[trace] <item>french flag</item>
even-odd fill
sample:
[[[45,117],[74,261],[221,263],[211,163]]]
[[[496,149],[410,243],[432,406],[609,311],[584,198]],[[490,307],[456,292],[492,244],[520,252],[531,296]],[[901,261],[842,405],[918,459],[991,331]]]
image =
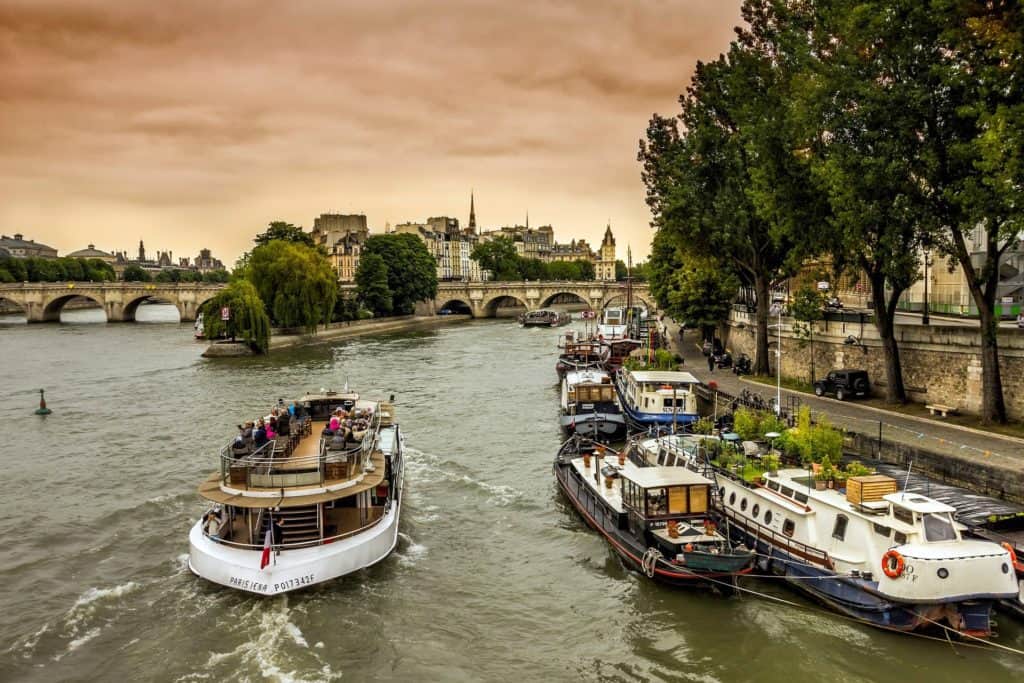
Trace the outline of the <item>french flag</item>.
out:
[[[272,545],[272,532],[268,529],[265,536],[265,540],[262,553],[260,569],[264,569],[270,562]]]

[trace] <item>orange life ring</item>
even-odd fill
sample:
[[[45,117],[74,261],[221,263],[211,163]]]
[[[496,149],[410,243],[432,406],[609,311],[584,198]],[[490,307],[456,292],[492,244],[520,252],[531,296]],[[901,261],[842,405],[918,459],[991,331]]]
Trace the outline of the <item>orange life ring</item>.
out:
[[[898,578],[904,572],[905,562],[903,556],[894,549],[891,549],[882,556],[882,568],[885,575],[890,578]]]
[[[1009,553],[1012,565],[1017,572],[1024,572],[1024,564],[1020,563],[1018,560],[1015,549],[1011,543],[1007,542],[1002,542],[1000,546]]]

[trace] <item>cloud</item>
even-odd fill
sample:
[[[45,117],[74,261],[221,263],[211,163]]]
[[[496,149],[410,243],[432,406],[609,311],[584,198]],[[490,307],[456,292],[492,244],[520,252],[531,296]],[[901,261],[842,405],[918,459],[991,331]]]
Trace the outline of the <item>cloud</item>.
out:
[[[520,220],[527,208],[538,221],[553,223],[558,238],[598,240],[609,217],[620,242],[643,254],[651,236],[634,154],[651,112],[673,112],[697,59],[710,59],[726,49],[739,15],[739,0],[613,0],[559,0],[512,3],[497,0],[225,2],[190,0],[168,3],[85,0],[0,0],[0,182],[9,190],[0,208],[0,226],[71,251],[90,241],[111,248],[144,240],[188,254],[205,245],[232,259],[263,223],[278,217],[309,225],[318,212],[342,208],[366,212],[373,227],[442,213],[465,217],[469,187],[478,189],[478,214],[488,227]]]

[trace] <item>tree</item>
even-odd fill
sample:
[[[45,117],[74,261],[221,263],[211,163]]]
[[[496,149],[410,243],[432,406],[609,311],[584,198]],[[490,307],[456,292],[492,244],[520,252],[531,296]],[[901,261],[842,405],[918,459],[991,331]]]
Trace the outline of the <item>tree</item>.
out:
[[[804,285],[795,292],[791,306],[791,313],[796,322],[794,330],[801,343],[808,343],[810,347],[810,375],[812,384],[816,381],[814,350],[814,327],[816,323],[824,318],[824,296],[816,288],[809,285]]]
[[[548,265],[536,258],[520,258],[519,263],[519,279],[526,280],[541,281],[550,279],[548,275]]]
[[[200,308],[204,323],[204,332],[208,339],[215,339],[224,336],[234,340],[240,336],[256,353],[266,353],[269,349],[270,331],[271,325],[265,306],[253,284],[247,280],[239,279],[229,284],[227,288],[203,304]],[[229,320],[223,321],[221,312],[223,308],[229,309]]]
[[[0,257],[0,274],[7,273],[10,277],[6,282],[23,282],[28,280],[28,271],[25,264],[22,259],[8,256],[9,257]]]
[[[499,281],[521,280],[519,257],[514,244],[509,238],[500,237],[489,241],[478,244],[471,253],[471,258],[480,263],[481,269],[490,271],[492,280]]]
[[[622,260],[615,260],[615,281],[624,281],[629,274],[627,266]]]
[[[83,267],[85,279],[92,282],[116,281],[116,274],[111,264],[99,259],[91,259],[83,260]]]
[[[437,296],[437,265],[423,241],[414,234],[393,234],[373,235],[366,240],[361,253],[361,260],[369,254],[378,254],[387,266],[388,286],[392,297],[393,313],[400,315],[413,314],[417,302],[431,300]]]
[[[680,266],[672,271],[671,279],[665,284],[666,312],[675,319],[684,321],[688,327],[702,330],[704,338],[712,338],[717,324],[727,318],[732,301],[739,286],[739,280],[732,271],[730,262],[716,257],[696,255],[683,252],[680,256]]]
[[[267,230],[259,234],[255,237],[254,242],[259,246],[265,245],[274,240],[298,243],[311,248],[316,248],[312,235],[304,231],[301,226],[297,226],[283,221],[272,221],[269,225]]]
[[[360,300],[364,306],[379,316],[387,315],[391,313],[393,309],[392,295],[388,285],[388,269],[382,257],[376,253],[370,253],[361,256],[355,277]]]
[[[155,276],[154,281],[160,283],[176,283],[181,281],[181,273],[179,270],[171,268],[172,269],[163,269]]]
[[[360,307],[358,299],[348,290],[342,290],[339,283],[339,288],[332,317],[332,322],[346,322],[359,319]]]
[[[655,229],[674,233],[694,253],[709,254],[729,263],[742,282],[753,285],[757,295],[755,373],[768,374],[768,314],[770,286],[795,270],[804,256],[817,248],[815,234],[803,228],[816,225],[825,207],[811,186],[809,163],[798,151],[801,145],[790,111],[796,73],[783,52],[787,41],[792,38],[773,9],[782,5],[768,0],[746,0],[742,13],[751,28],[740,30],[728,53],[710,64],[698,63],[692,83],[680,100],[682,112],[677,120],[654,115],[640,145],[639,158]],[[799,35],[799,25],[789,30]]]
[[[274,240],[255,248],[250,254],[246,277],[253,283],[260,298],[267,306],[271,319],[278,325],[284,327],[301,327],[310,332],[315,332],[318,323],[329,323],[337,294],[337,283],[334,271],[327,259],[319,251],[299,243],[279,240]]]
[[[219,269],[218,270],[208,271],[202,274],[202,282],[207,283],[225,283],[229,281],[230,275],[225,269]]]
[[[122,276],[123,281],[128,282],[150,282],[152,278],[151,278],[150,274],[137,265],[132,264],[125,267]]]

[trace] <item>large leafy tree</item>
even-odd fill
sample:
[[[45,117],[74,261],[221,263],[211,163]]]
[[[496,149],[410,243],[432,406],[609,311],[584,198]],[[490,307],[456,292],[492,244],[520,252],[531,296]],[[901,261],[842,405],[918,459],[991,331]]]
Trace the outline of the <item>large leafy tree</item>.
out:
[[[372,254],[380,256],[387,268],[388,288],[391,293],[394,314],[403,315],[413,313],[417,302],[433,299],[437,294],[436,262],[427,249],[423,241],[417,236],[405,233],[393,234],[375,235],[368,238],[361,253],[361,259]]]
[[[382,257],[375,253],[370,253],[361,256],[355,277],[359,298],[365,307],[374,312],[375,315],[381,316],[390,314],[393,309],[392,295],[388,285],[388,269]]]
[[[499,281],[508,281],[522,279],[520,267],[520,258],[512,241],[508,238],[500,237],[486,242],[482,242],[474,248],[470,257],[478,262],[482,269],[490,271],[492,280]]]
[[[122,277],[125,282],[148,282],[152,280],[152,278],[150,274],[139,266],[133,264],[125,267]]]
[[[768,340],[769,288],[796,268],[803,255],[816,249],[816,233],[804,229],[820,220],[825,207],[810,185],[810,170],[790,111],[795,71],[784,50],[796,29],[782,30],[787,22],[778,20],[770,0],[748,0],[742,10],[750,28],[739,32],[728,53],[710,64],[698,63],[692,83],[680,100],[682,111],[677,120],[654,115],[640,146],[639,158],[655,229],[673,233],[695,253],[709,254],[729,264],[744,283],[753,285],[757,296],[755,372],[765,374],[769,371]],[[667,267],[652,256],[652,271]]]
[[[295,242],[274,240],[256,248],[251,252],[246,269],[246,276],[253,284],[261,299],[265,303],[274,323],[283,327],[301,327],[311,332],[315,331],[318,324],[329,322],[337,294],[336,277],[333,269],[325,257],[317,250]]]
[[[232,282],[226,288],[200,307],[204,322],[204,332],[208,339],[227,337],[233,340],[240,336],[255,352],[265,353],[269,350],[270,330],[271,322],[266,312],[265,306],[253,284],[244,278]],[[222,311],[225,307],[228,311],[228,320],[222,320]]]

